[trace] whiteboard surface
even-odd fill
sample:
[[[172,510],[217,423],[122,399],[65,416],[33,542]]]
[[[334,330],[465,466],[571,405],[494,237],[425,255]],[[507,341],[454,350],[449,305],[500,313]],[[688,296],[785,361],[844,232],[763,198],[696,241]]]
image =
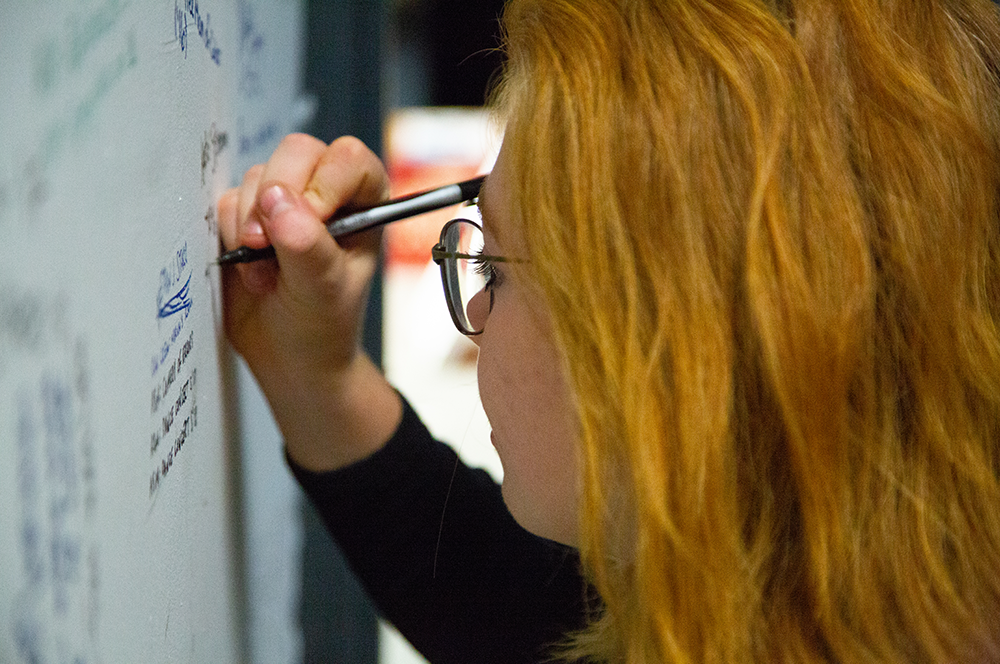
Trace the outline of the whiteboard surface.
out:
[[[248,492],[241,482],[232,361],[222,336],[219,273],[211,264],[218,251],[215,200],[247,166],[263,159],[296,122],[299,3],[286,0],[4,0],[0,12],[0,238],[0,533],[0,662],[243,662],[250,648],[246,607],[248,557],[243,547]]]

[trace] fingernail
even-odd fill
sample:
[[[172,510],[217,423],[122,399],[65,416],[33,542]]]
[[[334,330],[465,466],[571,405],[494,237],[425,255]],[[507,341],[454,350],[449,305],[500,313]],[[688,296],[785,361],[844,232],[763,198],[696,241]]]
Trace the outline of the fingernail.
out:
[[[256,218],[251,218],[246,221],[243,231],[243,234],[249,236],[264,235],[264,231],[260,222]]]
[[[260,196],[259,201],[259,207],[265,216],[272,218],[291,208],[292,204],[289,196],[285,190],[279,185],[273,185],[265,190]]]

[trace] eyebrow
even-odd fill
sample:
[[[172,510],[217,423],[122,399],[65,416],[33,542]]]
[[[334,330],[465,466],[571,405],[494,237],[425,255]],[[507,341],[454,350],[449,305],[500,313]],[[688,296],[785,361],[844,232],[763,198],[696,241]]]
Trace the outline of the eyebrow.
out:
[[[482,185],[481,185],[476,204],[479,209],[480,216],[484,226],[485,227],[488,218],[493,220],[492,208],[492,204],[487,201],[492,200],[485,195],[487,188],[487,184],[491,179],[493,175],[487,175]]]

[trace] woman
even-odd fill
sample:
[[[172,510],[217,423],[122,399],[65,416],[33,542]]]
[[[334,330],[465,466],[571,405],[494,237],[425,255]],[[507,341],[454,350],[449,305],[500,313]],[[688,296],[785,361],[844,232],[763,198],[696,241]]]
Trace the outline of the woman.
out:
[[[508,63],[496,100],[507,129],[500,158],[481,195],[492,283],[468,305],[480,348],[480,390],[505,472],[501,498],[526,535],[497,506],[501,500],[483,477],[463,468],[455,479],[464,509],[446,512],[439,552],[433,546],[452,463],[357,347],[360,313],[375,263],[376,237],[335,243],[321,222],[343,205],[373,203],[385,195],[385,176],[375,157],[349,138],[327,146],[303,136],[287,137],[269,161],[219,202],[225,245],[276,245],[278,261],[226,274],[227,332],[261,383],[285,437],[289,460],[382,609],[434,661],[526,661],[556,652],[570,659],[640,662],[1000,662],[1000,21],[989,0],[895,2],[512,0],[504,17]]]

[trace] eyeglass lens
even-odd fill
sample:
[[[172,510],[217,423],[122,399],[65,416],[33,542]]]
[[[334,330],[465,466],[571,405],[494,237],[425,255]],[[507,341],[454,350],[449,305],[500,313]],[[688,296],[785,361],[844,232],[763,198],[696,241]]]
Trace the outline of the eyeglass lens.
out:
[[[482,254],[484,243],[483,233],[479,227],[471,222],[464,221],[460,223],[452,223],[445,231],[443,241],[448,255],[444,263],[444,273],[449,304],[458,326],[467,334],[475,334],[481,331],[474,326],[468,317],[468,305],[470,300],[485,287],[488,266],[474,257]]]

